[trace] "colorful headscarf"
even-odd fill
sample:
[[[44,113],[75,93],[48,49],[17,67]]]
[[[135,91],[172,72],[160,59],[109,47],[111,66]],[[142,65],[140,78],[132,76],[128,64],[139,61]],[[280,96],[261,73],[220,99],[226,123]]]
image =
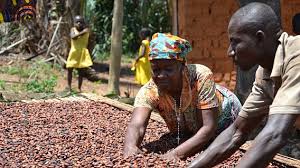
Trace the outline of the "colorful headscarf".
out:
[[[173,59],[181,61],[186,61],[186,57],[188,53],[192,50],[190,43],[186,40],[174,35],[161,33],[157,33],[152,36],[152,39],[150,43],[150,49],[149,60],[160,59]]]

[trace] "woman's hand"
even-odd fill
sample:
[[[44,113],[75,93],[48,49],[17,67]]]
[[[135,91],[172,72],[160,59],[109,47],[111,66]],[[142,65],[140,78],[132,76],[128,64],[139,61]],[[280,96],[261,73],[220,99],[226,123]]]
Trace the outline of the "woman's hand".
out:
[[[124,149],[124,153],[123,151],[124,157],[128,157],[142,153],[142,152],[138,147],[134,146],[125,146]]]

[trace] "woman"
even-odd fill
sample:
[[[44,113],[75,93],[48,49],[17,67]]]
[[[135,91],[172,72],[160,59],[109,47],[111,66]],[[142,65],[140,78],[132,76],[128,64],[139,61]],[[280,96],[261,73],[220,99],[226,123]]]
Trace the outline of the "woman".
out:
[[[139,33],[140,39],[141,37],[142,42],[141,47],[140,45],[138,56],[135,61],[134,65],[135,66],[131,69],[136,71],[135,78],[138,84],[143,85],[147,83],[150,80],[151,76],[151,69],[149,59],[149,46],[151,33],[149,29],[145,28],[143,28]]]
[[[74,21],[74,25],[75,25],[71,30],[70,34],[71,40],[71,48],[68,57],[66,65],[66,67],[68,70],[68,75],[67,73],[68,79],[68,87],[71,92],[72,74],[74,68],[78,70],[79,77],[78,78],[78,88],[80,93],[81,91],[84,73],[86,69],[87,68],[93,65],[91,57],[88,48],[87,50],[89,35],[89,30],[86,25],[83,17],[78,15],[79,16],[75,16]]]
[[[165,121],[169,130],[177,135],[181,140],[188,136],[187,140],[179,145],[174,149],[163,156],[168,159],[182,159],[201,151],[214,136],[222,131],[234,121],[241,107],[240,102],[234,94],[225,88],[215,84],[213,80],[213,75],[210,69],[200,64],[186,65],[186,57],[191,48],[189,42],[179,37],[168,34],[156,33],[153,37],[150,43],[150,54],[149,58],[151,63],[152,73],[152,79],[145,85],[141,88],[136,97],[132,117],[127,129],[127,133],[125,138],[124,155],[129,156],[140,152],[139,145],[141,144],[147,125],[152,110],[157,111]]]

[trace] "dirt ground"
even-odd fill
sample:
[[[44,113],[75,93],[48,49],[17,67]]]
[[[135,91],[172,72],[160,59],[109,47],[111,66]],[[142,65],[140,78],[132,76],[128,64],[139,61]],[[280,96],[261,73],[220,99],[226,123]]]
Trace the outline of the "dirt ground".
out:
[[[101,63],[94,63],[93,68],[101,80],[97,82],[92,82],[86,79],[84,79],[82,87],[82,92],[90,93],[94,93],[98,95],[105,95],[109,93],[108,83],[109,75],[109,62],[105,62]],[[126,95],[134,98],[140,87],[140,86],[135,83],[134,73],[130,71],[131,64],[127,63],[121,65],[120,84],[120,89],[121,97],[126,97]],[[10,57],[0,56],[0,68],[7,66],[27,66],[33,62],[22,61],[23,58],[15,57]],[[54,71],[55,75],[58,77],[57,81],[57,85],[54,89],[54,92],[57,93],[65,92],[67,87],[67,70],[63,69],[62,71]],[[12,75],[5,73],[0,73],[0,79],[5,81],[7,83],[20,83],[21,81],[18,75]],[[73,76],[72,85],[72,90],[78,91],[78,78],[75,76]],[[17,96],[21,97],[18,99],[28,99],[28,93],[23,93],[19,92]],[[2,91],[2,94],[7,97],[16,97],[13,95],[8,91]],[[128,93],[129,94],[125,94],[125,92]],[[24,96],[21,94],[25,94]]]

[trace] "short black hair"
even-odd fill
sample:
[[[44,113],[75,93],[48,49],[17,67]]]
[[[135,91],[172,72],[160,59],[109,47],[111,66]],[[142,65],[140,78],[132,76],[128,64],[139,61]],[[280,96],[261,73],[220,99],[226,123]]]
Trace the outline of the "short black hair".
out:
[[[253,2],[246,5],[241,8],[236,12],[233,14],[232,19],[238,20],[242,25],[242,29],[245,31],[255,33],[259,30],[261,30],[268,34],[272,34],[273,35],[278,33],[281,29],[281,27],[280,22],[278,17],[272,8],[268,5],[263,3],[257,2]]]
[[[300,35],[300,13],[298,13],[294,15],[292,20],[293,32],[296,34]]]
[[[74,18],[74,23],[78,22],[76,21],[82,21],[80,22],[85,23],[85,21],[83,17],[84,16],[78,15],[77,14]]]
[[[151,30],[148,28],[142,28],[139,33],[143,38],[150,37],[151,37]]]

